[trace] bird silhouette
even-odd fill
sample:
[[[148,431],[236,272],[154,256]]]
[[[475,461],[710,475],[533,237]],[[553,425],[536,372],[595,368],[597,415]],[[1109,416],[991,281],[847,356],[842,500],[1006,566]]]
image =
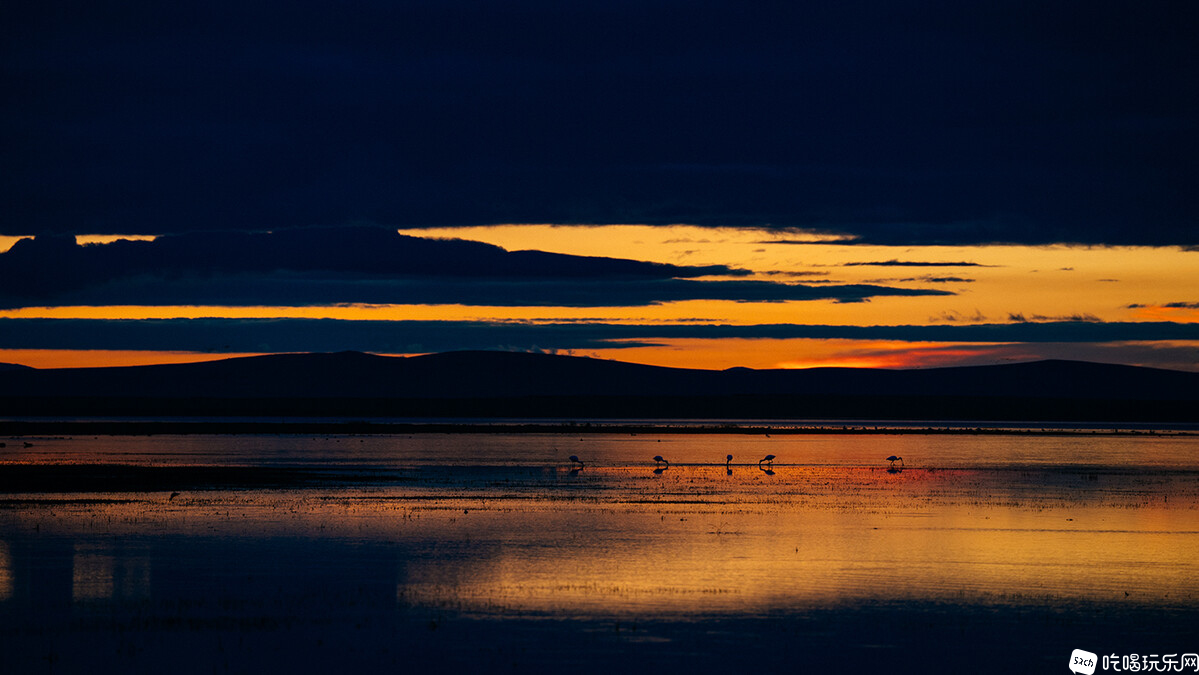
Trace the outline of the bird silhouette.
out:
[[[576,463],[580,466],[578,468],[580,469],[584,467],[584,463],[575,455],[570,455],[569,459],[572,463]]]
[[[771,466],[775,458],[775,454],[767,454],[763,459],[759,460],[759,465],[765,463]]]
[[[893,468],[896,461],[900,462],[901,468],[903,465],[903,458],[895,455],[891,455],[885,459],[891,463],[891,468]]]
[[[669,461],[665,459],[660,455],[656,455],[653,459],[657,465],[665,464],[667,469],[669,466]]]

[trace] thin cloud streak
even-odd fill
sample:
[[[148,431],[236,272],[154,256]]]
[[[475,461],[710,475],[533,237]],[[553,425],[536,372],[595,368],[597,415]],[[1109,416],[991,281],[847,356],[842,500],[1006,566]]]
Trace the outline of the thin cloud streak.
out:
[[[1199,302],[1172,302],[1163,304],[1149,304],[1135,303],[1126,305],[1126,308],[1133,309],[1156,308],[1183,309],[1199,309]]]
[[[910,283],[914,282],[927,283],[973,283],[977,280],[970,278],[948,276],[940,277],[929,275],[925,275],[918,277],[896,278],[886,278],[866,280],[870,283]]]
[[[862,266],[903,267],[991,267],[991,266],[973,262],[942,262],[920,261],[902,261],[895,259],[885,261],[863,262],[852,262],[842,263],[845,267]]]

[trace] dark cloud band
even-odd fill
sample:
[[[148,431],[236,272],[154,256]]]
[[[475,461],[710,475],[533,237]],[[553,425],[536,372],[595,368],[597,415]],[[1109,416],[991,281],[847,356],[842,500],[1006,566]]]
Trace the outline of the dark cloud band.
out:
[[[1105,343],[1139,341],[1199,341],[1199,324],[1161,322],[1145,323],[1104,323],[1072,321],[1037,323],[908,326],[748,325],[645,325],[562,323],[547,324],[452,321],[358,321],[323,319],[186,319],[152,320],[0,319],[0,349],[83,349],[192,351],[217,353],[357,350],[386,353],[407,353],[475,349],[548,350],[614,348],[652,345],[657,341],[686,338],[715,339],[832,339],[962,343]]]
[[[879,296],[949,295],[946,291],[869,285],[808,285],[737,279],[749,272],[722,265],[682,266],[623,259],[575,256],[535,251],[509,251],[480,242],[412,237],[377,228],[329,228],[268,233],[215,233],[165,236],[153,241],[120,241],[103,245],[78,246],[70,239],[40,237],[20,241],[0,257],[0,307],[134,305],[309,306],[348,303],[377,304],[454,304],[504,306],[637,306],[686,300],[724,300],[742,302],[775,302],[805,300],[860,302]],[[699,280],[709,276],[726,277],[718,280]]]

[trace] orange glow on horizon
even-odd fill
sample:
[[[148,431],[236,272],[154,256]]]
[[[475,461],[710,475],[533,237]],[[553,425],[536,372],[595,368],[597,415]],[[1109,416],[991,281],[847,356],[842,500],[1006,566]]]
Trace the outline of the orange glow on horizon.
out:
[[[1139,321],[1160,322],[1193,323],[1199,323],[1199,308],[1154,306],[1132,308],[1133,319]]]
[[[257,353],[234,353],[222,354],[167,351],[105,350],[0,350],[0,362],[27,366],[40,369],[108,367],[192,363],[258,355]]]
[[[860,368],[912,368],[954,365],[963,361],[975,362],[993,355],[995,361],[1011,359],[1010,354],[1002,354],[1001,345],[968,345],[949,343],[916,343],[876,340],[756,339],[726,338],[722,339],[685,339],[653,340],[656,346],[575,350],[561,353],[618,361],[670,367],[718,370],[735,367],[747,367],[755,369],[833,367]],[[0,350],[0,362],[18,364],[41,369],[104,367],[191,363],[260,355],[248,352],[222,354],[172,351],[94,350]],[[414,353],[378,353],[383,356],[405,357],[419,355]]]
[[[1199,341],[1154,341],[1107,343],[969,343],[797,338],[686,338],[612,340],[609,346],[557,351],[562,354],[669,367],[714,370],[741,367],[760,369],[796,369],[822,367],[908,369],[972,365],[988,365],[1048,359],[1069,359],[1198,371],[1199,365],[1192,356],[1199,348]],[[162,351],[69,350],[0,350],[0,363],[13,363],[39,368],[104,367],[199,362],[258,355],[259,352],[225,353]],[[374,352],[382,356],[409,357],[429,352]],[[652,343],[645,346],[618,346],[637,342]]]
[[[682,368],[713,369],[717,370],[735,367],[762,369],[797,369],[823,367],[908,369],[951,365],[1006,362],[1021,357],[1013,354],[1020,346],[1003,343],[920,343],[888,340],[727,338],[720,339],[679,339],[651,340],[656,346],[604,349],[580,350],[578,354],[614,360]],[[1031,360],[1038,357],[1031,351],[1024,359]]]

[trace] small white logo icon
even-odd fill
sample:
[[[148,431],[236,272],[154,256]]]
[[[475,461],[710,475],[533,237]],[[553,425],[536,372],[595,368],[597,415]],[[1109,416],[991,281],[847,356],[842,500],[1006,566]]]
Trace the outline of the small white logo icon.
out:
[[[1094,675],[1096,668],[1098,658],[1096,654],[1078,649],[1074,649],[1071,655],[1069,669],[1073,672],[1080,675]]]

